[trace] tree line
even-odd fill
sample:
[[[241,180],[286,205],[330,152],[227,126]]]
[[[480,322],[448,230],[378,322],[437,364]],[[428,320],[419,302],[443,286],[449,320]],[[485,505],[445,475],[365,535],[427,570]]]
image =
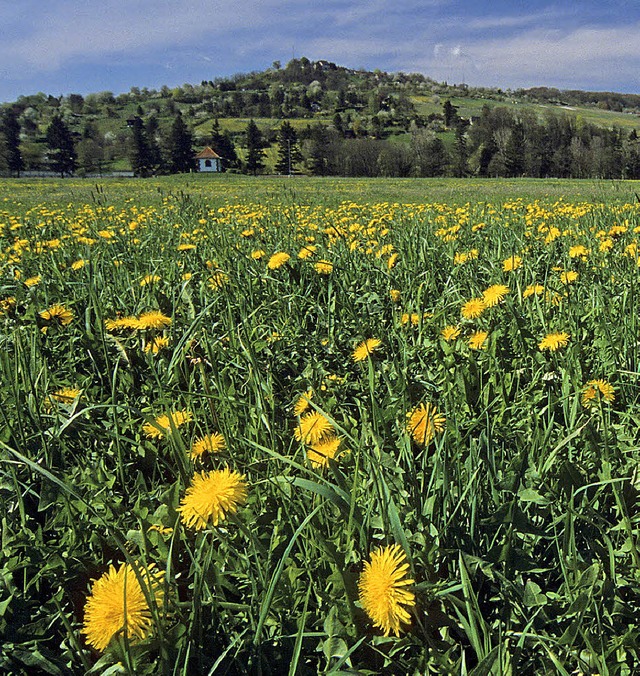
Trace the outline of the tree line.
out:
[[[276,158],[267,169],[280,174],[411,177],[456,176],[500,177],[619,178],[640,179],[640,140],[635,130],[625,132],[618,128],[609,129],[586,123],[579,118],[550,112],[541,118],[529,110],[516,111],[502,106],[483,106],[480,116],[470,119],[461,118],[450,101],[445,101],[440,115],[433,116],[428,126],[412,122],[404,138],[389,138],[372,128],[358,136],[337,113],[331,124],[318,122],[297,129],[285,119],[275,133],[270,130],[265,134],[252,118],[242,133],[234,135],[221,129],[216,118],[209,136],[198,138],[199,145],[210,145],[223,159],[223,170],[255,174],[267,171],[266,150],[274,146]],[[138,114],[127,120],[127,155],[134,174],[141,177],[195,171],[195,138],[183,115],[177,110],[169,127],[161,131],[155,117]],[[41,167],[65,176],[74,174],[78,170],[100,173],[103,167],[101,148],[92,138],[90,125],[80,134],[73,132],[61,116],[55,115],[46,129]],[[0,171],[18,176],[26,168],[21,149],[21,125],[15,110],[7,107],[0,119]]]

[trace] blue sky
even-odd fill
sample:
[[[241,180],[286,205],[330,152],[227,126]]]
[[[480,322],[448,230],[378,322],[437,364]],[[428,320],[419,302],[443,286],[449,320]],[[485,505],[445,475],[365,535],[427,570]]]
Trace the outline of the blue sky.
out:
[[[156,88],[268,68],[276,59],[284,64],[294,56],[329,60],[348,67],[424,73],[437,80],[507,88],[545,86],[640,93],[640,2],[636,0],[590,0],[586,2],[406,0],[166,0],[0,0],[0,101],[13,101],[20,95],[41,91],[53,95],[104,91],[127,92],[132,86]]]

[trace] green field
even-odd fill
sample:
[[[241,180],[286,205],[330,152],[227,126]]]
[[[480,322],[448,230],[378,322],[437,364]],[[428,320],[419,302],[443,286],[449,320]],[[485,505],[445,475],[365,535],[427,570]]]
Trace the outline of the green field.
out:
[[[404,674],[638,674],[640,636],[639,323],[640,202],[635,182],[419,179],[361,180],[197,175],[143,180],[20,180],[0,182],[0,671],[11,675]]]
[[[455,179],[449,178],[417,179],[385,178],[375,179],[262,176],[254,177],[229,174],[213,175],[196,174],[161,177],[150,179],[66,179],[62,181],[43,179],[23,179],[0,183],[0,199],[30,207],[42,203],[64,205],[70,202],[96,204],[103,201],[120,206],[134,197],[138,203],[151,204],[159,203],[164,196],[181,194],[204,200],[212,206],[240,202],[276,202],[336,206],[345,201],[409,203],[443,202],[462,205],[479,201],[499,203],[505,200],[518,199],[549,202],[564,200],[571,202],[615,203],[620,204],[637,202],[640,186],[637,181],[546,179]]]

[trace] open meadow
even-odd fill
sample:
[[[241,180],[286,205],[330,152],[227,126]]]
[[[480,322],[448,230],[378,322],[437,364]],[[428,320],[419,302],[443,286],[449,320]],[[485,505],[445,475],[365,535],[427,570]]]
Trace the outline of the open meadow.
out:
[[[635,182],[513,180],[252,178],[223,175],[130,180],[3,180],[0,189],[0,673],[21,675],[396,674],[638,674],[640,666],[640,528],[639,361],[640,189]]]

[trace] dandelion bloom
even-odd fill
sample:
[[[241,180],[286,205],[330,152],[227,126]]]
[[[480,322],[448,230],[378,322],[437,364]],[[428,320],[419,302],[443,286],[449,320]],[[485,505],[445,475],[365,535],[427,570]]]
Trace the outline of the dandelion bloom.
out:
[[[208,280],[208,284],[211,289],[216,290],[221,288],[228,282],[229,278],[228,274],[221,270],[216,270]]]
[[[539,284],[532,284],[527,286],[523,293],[523,298],[527,298],[534,295],[538,296],[543,294],[545,291],[545,287]]]
[[[73,319],[73,313],[63,305],[56,304],[39,313],[40,318],[48,322],[55,321],[64,326],[70,324]]]
[[[180,252],[195,250],[197,245],[188,243],[184,243],[177,246],[177,251]]]
[[[601,379],[595,379],[587,382],[581,396],[581,402],[584,407],[588,407],[595,403],[598,398],[609,403],[613,402],[615,398],[614,389],[612,385],[606,381]]]
[[[401,625],[410,623],[410,616],[408,610],[415,606],[415,595],[406,588],[415,582],[407,577],[409,566],[404,552],[398,544],[379,548],[370,554],[370,562],[365,562],[363,571],[358,582],[360,603],[375,626],[383,630],[385,637],[393,633],[398,637]]]
[[[267,264],[268,269],[273,270],[280,268],[288,262],[290,258],[290,254],[283,252],[275,252],[270,258]]]
[[[401,291],[397,289],[391,289],[389,292],[391,300],[396,303],[400,302],[401,298]]]
[[[450,342],[454,340],[459,337],[460,333],[460,328],[456,326],[450,325],[445,327],[442,331],[440,335],[445,341]]]
[[[415,442],[422,446],[428,446],[434,438],[436,433],[444,430],[446,419],[444,415],[439,413],[434,405],[430,403],[422,403],[407,414],[407,429]]]
[[[12,314],[15,310],[17,305],[16,297],[10,296],[0,300],[0,316]]]
[[[83,259],[79,259],[75,261],[71,264],[71,269],[75,271],[79,270],[85,266],[87,261]]]
[[[391,255],[387,261],[387,268],[390,270],[394,268],[397,263],[399,257],[399,253],[393,253]]]
[[[572,258],[580,257],[583,258],[587,258],[589,254],[589,250],[585,246],[581,245],[575,245],[569,248],[569,257]]]
[[[486,304],[482,298],[474,298],[464,303],[462,307],[461,312],[462,316],[466,319],[474,319],[480,317],[483,313],[486,308]]]
[[[144,350],[147,353],[158,354],[162,350],[168,347],[169,343],[169,339],[165,337],[161,336],[154,336],[149,340],[145,343]]]
[[[506,285],[494,284],[483,291],[483,300],[486,307],[494,307],[502,301],[510,291]]]
[[[309,407],[309,402],[313,395],[313,390],[309,389],[298,398],[295,403],[293,411],[295,416],[299,416],[303,414]]]
[[[558,333],[549,333],[541,340],[538,346],[541,351],[545,350],[554,351],[558,350],[561,347],[565,347],[568,343],[571,334],[564,332],[560,332]]]
[[[142,287],[146,286],[151,285],[160,281],[161,279],[160,275],[148,274],[140,281],[140,286]]]
[[[515,270],[522,266],[522,258],[518,256],[512,256],[502,261],[502,268],[504,272],[510,272]]]
[[[311,464],[315,468],[327,467],[329,459],[334,459],[341,443],[342,439],[332,434],[322,438],[321,440],[311,445],[307,450],[307,456]]]
[[[477,331],[469,337],[468,344],[471,349],[480,350],[486,348],[485,343],[488,337],[488,332],[484,331]]]
[[[100,651],[104,651],[114,636],[122,631],[133,641],[146,639],[151,632],[153,620],[149,600],[157,607],[161,605],[163,598],[162,581],[164,577],[164,572],[154,570],[153,563],[147,569],[126,563],[121,565],[117,570],[112,564],[108,571],[93,583],[90,595],[85,605],[84,622],[81,633],[85,635],[89,644]]]
[[[25,279],[24,284],[29,288],[30,288],[39,284],[41,280],[41,275],[37,275],[32,277]]]
[[[317,248],[315,245],[306,245],[298,252],[298,258],[305,260],[313,256]]]
[[[333,271],[333,263],[329,261],[325,260],[320,260],[315,263],[314,267],[317,273],[327,275],[331,274]]]
[[[297,440],[305,443],[312,444],[319,442],[322,438],[334,432],[332,425],[326,417],[318,411],[313,411],[306,414],[301,417],[299,423],[294,432],[294,435]]]
[[[63,388],[54,392],[50,395],[50,399],[63,404],[69,404],[73,403],[77,399],[79,399],[82,393],[82,389],[74,388]]]
[[[189,527],[199,530],[205,529],[210,524],[215,527],[229,515],[236,512],[239,505],[244,504],[247,496],[247,486],[244,475],[225,467],[224,469],[198,473],[194,475],[191,485],[187,490],[178,511],[184,524]]]
[[[117,331],[121,329],[128,329],[133,330],[138,328],[138,318],[131,316],[127,317],[112,319],[105,319],[104,322],[106,331],[112,332]]]
[[[148,437],[153,438],[160,438],[170,433],[173,428],[177,428],[193,420],[193,415],[189,410],[183,411],[175,411],[168,414],[163,414],[157,417],[154,423],[147,422],[143,426],[143,430]]]
[[[143,330],[161,330],[169,327],[172,323],[172,319],[158,310],[153,310],[139,314],[135,323],[137,328]]]
[[[354,350],[352,354],[352,357],[355,362],[363,361],[377,349],[382,343],[381,339],[371,338],[360,343]]]
[[[250,254],[252,259],[257,260],[263,258],[266,254],[265,250],[259,249],[255,250]]]
[[[560,276],[560,280],[563,284],[567,285],[572,283],[578,279],[579,274],[575,271],[563,271]]]
[[[191,450],[191,459],[193,460],[201,458],[206,453],[217,453],[225,449],[226,445],[224,437],[219,432],[214,432],[196,440],[192,445]]]

